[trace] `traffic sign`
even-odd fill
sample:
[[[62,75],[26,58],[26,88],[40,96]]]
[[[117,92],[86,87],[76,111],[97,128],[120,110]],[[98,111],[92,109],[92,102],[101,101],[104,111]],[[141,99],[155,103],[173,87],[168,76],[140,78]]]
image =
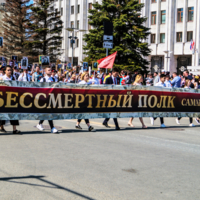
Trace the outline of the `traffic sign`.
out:
[[[111,35],[104,35],[103,38],[104,41],[113,41],[113,36]]]
[[[111,42],[107,42],[107,41],[103,43],[103,48],[112,49],[113,47],[113,43]]]
[[[113,23],[108,21],[105,21],[103,22],[104,26],[104,35],[113,35]]]

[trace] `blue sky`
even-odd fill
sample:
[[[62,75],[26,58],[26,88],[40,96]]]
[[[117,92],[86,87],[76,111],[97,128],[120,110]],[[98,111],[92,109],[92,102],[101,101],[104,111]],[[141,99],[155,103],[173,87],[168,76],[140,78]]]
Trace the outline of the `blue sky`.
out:
[[[31,0],[30,3],[31,5],[33,2],[33,0]]]

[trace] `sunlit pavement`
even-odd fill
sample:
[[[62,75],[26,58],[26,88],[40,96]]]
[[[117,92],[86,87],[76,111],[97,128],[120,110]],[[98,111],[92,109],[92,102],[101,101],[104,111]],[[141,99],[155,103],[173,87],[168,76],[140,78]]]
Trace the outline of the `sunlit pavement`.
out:
[[[144,118],[145,123],[149,129],[142,129],[138,118],[132,121],[136,128],[127,127],[128,119],[119,119],[121,131],[115,131],[112,118],[109,122],[110,128],[102,126],[103,119],[95,119],[91,120],[91,125],[95,127],[95,132],[88,132],[87,128],[83,120],[81,124],[84,130],[76,130],[75,127],[76,120],[72,120],[54,121],[55,125],[59,130],[59,134],[52,134],[49,129],[42,132],[36,129],[37,121],[20,121],[20,129],[24,135],[12,135],[10,124],[5,126],[7,133],[0,133],[0,200],[36,200],[85,199],[132,200],[178,199],[182,200],[195,199],[199,199],[200,195],[200,127],[194,120],[195,127],[189,127],[189,119],[184,117],[181,121],[181,125],[177,125],[174,118],[165,118],[165,124],[168,128],[162,129],[159,126],[159,119],[155,120],[155,125],[151,127],[149,118]],[[48,128],[48,122],[44,121],[45,128]]]

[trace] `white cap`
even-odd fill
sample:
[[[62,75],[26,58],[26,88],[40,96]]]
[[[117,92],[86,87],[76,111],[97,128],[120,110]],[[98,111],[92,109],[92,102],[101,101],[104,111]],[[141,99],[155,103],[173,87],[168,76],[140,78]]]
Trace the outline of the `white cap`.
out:
[[[165,72],[164,68],[161,72]]]

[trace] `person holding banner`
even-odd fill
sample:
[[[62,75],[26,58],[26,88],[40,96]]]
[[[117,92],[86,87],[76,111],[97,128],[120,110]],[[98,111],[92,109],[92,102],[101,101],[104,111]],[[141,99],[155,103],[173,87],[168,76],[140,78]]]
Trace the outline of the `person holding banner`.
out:
[[[11,66],[7,65],[5,68],[5,73],[0,79],[1,80],[6,80],[11,81],[9,80],[14,81],[16,80],[16,78],[13,74],[13,71]]]
[[[81,75],[81,82],[79,84],[85,85],[89,85],[92,84],[88,82],[89,78],[89,73],[85,72]],[[87,124],[89,132],[90,130],[91,132],[94,128],[90,125],[89,119],[85,119],[85,123]],[[82,120],[83,119],[78,119],[77,123],[75,127],[77,129],[82,129],[82,126],[81,128],[80,124]]]
[[[118,72],[115,70],[112,71],[112,76],[107,78],[105,84],[108,84],[117,85],[119,81],[118,78]],[[118,123],[117,118],[113,118],[113,120],[115,124],[116,130],[120,130],[119,124]],[[103,123],[104,126],[108,128],[109,128],[108,123],[108,122],[110,119],[111,118],[106,118]]]
[[[48,66],[45,70],[46,76],[39,81],[42,82],[55,82],[51,76],[52,72],[51,73],[51,68],[49,67]],[[58,133],[58,130],[54,127],[53,120],[48,120],[51,130],[51,133]],[[44,120],[40,120],[38,125],[37,126],[38,129],[42,131],[44,130],[43,125]]]
[[[164,87],[166,87],[165,81],[166,77],[164,74],[161,74],[160,77],[160,81],[158,83],[157,82],[155,86]],[[160,117],[160,121],[161,125],[160,127],[162,128],[166,128],[165,124],[164,123],[164,118],[162,117]],[[151,117],[150,120],[152,125],[154,125],[154,120],[158,119],[156,118]]]
[[[12,67],[8,65],[7,65],[5,69],[5,74],[4,76],[0,78],[0,80],[4,80],[13,81],[16,79],[11,75],[13,74]],[[19,134],[22,132],[18,130],[17,131],[16,126],[20,125],[19,124],[19,121],[17,120],[10,120],[10,123],[13,127],[13,134]],[[5,121],[6,120],[0,120],[1,132],[6,132],[5,128],[4,130]]]
[[[138,86],[142,86],[141,82],[142,83],[143,82],[143,78],[141,74],[138,74],[135,79],[135,83],[134,81],[133,85]],[[142,125],[142,128],[145,129],[148,127],[144,124],[143,118],[140,117],[139,119]],[[132,122],[134,118],[132,117],[131,117],[128,123],[128,126],[133,127],[135,126],[133,125]]]
[[[191,84],[191,80],[187,79],[185,82],[185,84],[184,88],[189,89],[190,89]],[[195,125],[193,123],[193,118],[191,117],[189,117],[189,124],[190,122],[189,126],[191,127],[195,127]],[[176,117],[176,122],[179,126],[180,125],[180,121],[182,117],[178,117],[177,119]]]
[[[23,69],[23,73],[21,73],[18,79],[18,81],[31,81],[31,77],[28,72],[28,69]]]

